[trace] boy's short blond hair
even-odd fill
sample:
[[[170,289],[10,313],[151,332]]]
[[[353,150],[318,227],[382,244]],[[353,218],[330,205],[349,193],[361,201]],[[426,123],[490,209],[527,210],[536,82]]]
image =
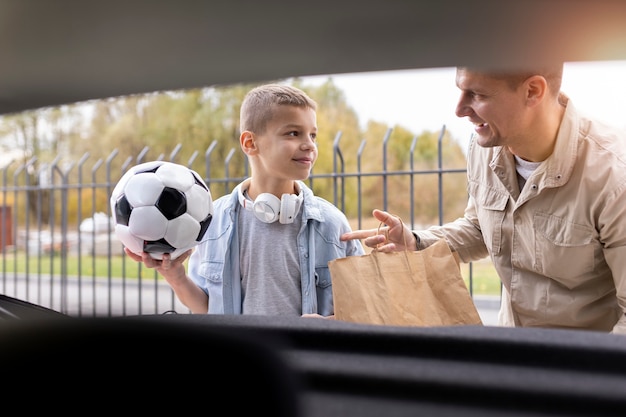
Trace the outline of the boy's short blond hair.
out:
[[[249,131],[259,134],[263,134],[265,130],[267,122],[273,117],[273,112],[276,106],[285,105],[309,108],[316,111],[318,105],[305,92],[293,86],[278,84],[266,84],[257,87],[249,91],[246,95],[240,109],[240,132]]]

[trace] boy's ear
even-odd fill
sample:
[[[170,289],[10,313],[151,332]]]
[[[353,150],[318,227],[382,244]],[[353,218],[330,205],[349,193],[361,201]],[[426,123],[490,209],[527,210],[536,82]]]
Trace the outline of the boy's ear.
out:
[[[254,134],[249,131],[243,131],[240,136],[240,144],[243,151],[248,155],[253,155],[258,150],[254,138]]]

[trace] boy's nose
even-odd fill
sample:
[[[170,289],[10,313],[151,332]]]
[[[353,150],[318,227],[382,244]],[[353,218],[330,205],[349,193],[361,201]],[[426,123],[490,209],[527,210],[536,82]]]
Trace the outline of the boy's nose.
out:
[[[316,143],[312,138],[311,140],[310,138],[303,141],[301,147],[305,149],[309,149],[314,148],[316,147]]]

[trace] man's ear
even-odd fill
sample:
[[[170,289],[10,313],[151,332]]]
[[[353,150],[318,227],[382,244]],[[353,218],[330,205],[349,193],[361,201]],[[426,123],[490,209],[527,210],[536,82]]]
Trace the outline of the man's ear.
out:
[[[535,105],[541,102],[545,97],[548,93],[548,84],[546,80],[543,76],[535,75],[528,78],[525,82],[527,98],[529,105]]]
[[[248,155],[254,155],[258,150],[256,144],[253,133],[249,131],[243,131],[240,136],[240,145],[242,150]]]

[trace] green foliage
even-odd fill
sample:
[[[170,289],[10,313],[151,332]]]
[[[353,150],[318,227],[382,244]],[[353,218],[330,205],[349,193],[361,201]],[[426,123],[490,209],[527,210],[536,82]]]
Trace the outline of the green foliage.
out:
[[[38,185],[40,176],[36,173],[51,161],[63,168],[69,182],[114,184],[128,167],[137,163],[155,159],[164,159],[188,165],[205,176],[215,198],[227,193],[248,171],[246,160],[239,147],[239,109],[244,96],[255,84],[234,85],[126,96],[39,110],[0,118],[0,145],[18,144],[24,151],[22,163],[34,156],[29,180],[31,185]],[[385,208],[415,223],[426,224],[439,222],[439,197],[443,202],[445,219],[453,219],[462,214],[466,201],[465,179],[463,175],[445,175],[442,180],[434,171],[440,169],[465,169],[465,157],[457,142],[446,133],[425,131],[417,134],[401,126],[390,127],[383,123],[369,120],[363,130],[356,112],[348,105],[345,95],[329,77],[323,84],[315,86],[304,85],[301,79],[282,80],[302,88],[317,102],[318,144],[319,156],[313,170],[315,178],[311,185],[316,193],[339,206],[349,217],[368,216],[373,208]],[[67,197],[70,222],[81,218],[90,212],[107,211],[109,188],[98,188],[85,193],[69,192]],[[407,175],[415,185],[415,195],[411,195]],[[10,175],[19,167],[15,165],[6,172]],[[99,164],[100,168],[92,172],[87,170]],[[19,180],[23,184],[26,178],[20,175]],[[336,189],[341,189],[341,195],[334,194]],[[418,172],[429,169],[432,173]]]

